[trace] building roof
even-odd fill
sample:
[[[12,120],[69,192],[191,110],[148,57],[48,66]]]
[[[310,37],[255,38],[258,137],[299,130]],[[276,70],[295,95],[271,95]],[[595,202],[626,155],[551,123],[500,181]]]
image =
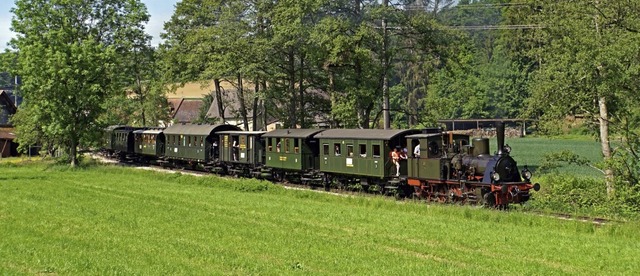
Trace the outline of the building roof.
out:
[[[170,114],[171,118],[173,118],[181,105],[183,100],[182,98],[177,98],[179,99],[168,99],[168,101],[170,108]]]
[[[163,133],[164,129],[165,128],[155,128],[151,129],[142,129],[134,131],[135,134],[158,134]]]
[[[306,138],[314,135],[318,133],[323,131],[323,129],[277,129],[266,133],[261,137],[271,137],[292,138]]]
[[[22,97],[18,96],[17,96],[10,90],[0,90],[0,102],[1,104],[5,104],[11,108],[14,115],[17,110],[16,101],[18,104],[22,101]]]
[[[218,131],[215,133],[220,134],[238,134],[255,135],[261,135],[267,132],[265,131],[246,131],[240,130],[238,131]]]
[[[200,112],[200,110],[204,103],[201,99],[182,99],[182,103],[180,104],[173,117],[175,123],[190,123],[196,121]]]
[[[315,138],[324,139],[333,139],[337,138],[354,139],[379,140],[390,140],[396,136],[401,135],[408,135],[418,133],[421,131],[417,130],[411,130],[405,129],[395,130],[373,129],[328,129],[314,136]]]
[[[9,94],[5,91],[4,90],[0,90],[0,125],[9,126],[11,125],[10,121],[10,117],[14,114],[16,113],[17,109],[12,99]]]
[[[197,124],[175,124],[169,127],[164,130],[164,134],[171,134],[194,135],[204,135],[208,136],[215,131],[236,130],[240,130],[237,126],[223,124],[221,125]]]

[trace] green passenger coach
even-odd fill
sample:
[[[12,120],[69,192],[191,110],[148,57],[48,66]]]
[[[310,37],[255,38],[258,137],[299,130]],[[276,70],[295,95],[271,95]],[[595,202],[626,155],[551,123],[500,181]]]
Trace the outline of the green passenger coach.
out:
[[[237,126],[223,124],[219,125],[197,124],[177,124],[169,127],[164,130],[165,140],[166,138],[165,157],[173,160],[192,161],[208,163],[216,161],[217,157],[215,155],[214,144],[220,145],[219,136],[215,133],[219,131],[236,130],[240,130]]]
[[[320,129],[279,129],[266,133],[262,136],[265,140],[266,146],[266,156],[265,165],[279,171],[295,170],[304,172],[318,169],[318,140],[312,137],[317,133],[323,131]]]
[[[157,128],[153,129],[140,129],[133,132],[135,142],[135,146],[134,153],[145,156],[162,156],[164,153],[165,137],[163,133],[163,128]]]
[[[320,147],[320,171],[339,175],[352,176],[354,175],[363,176],[360,180],[362,184],[369,184],[369,182],[379,182],[375,179],[382,179],[393,176],[397,173],[394,165],[392,164],[390,152],[395,148],[402,150],[406,147],[406,141],[405,136],[412,134],[419,133],[419,130],[391,130],[369,129],[329,129],[314,136],[319,139]],[[406,160],[401,160],[400,175],[406,175]]]
[[[220,150],[219,159],[222,162],[229,162],[233,168],[229,173],[240,176],[249,176],[253,173],[259,174],[258,168],[259,169],[263,163],[265,158],[265,143],[261,136],[266,132],[264,131],[221,131],[216,133],[220,136],[219,152]]]

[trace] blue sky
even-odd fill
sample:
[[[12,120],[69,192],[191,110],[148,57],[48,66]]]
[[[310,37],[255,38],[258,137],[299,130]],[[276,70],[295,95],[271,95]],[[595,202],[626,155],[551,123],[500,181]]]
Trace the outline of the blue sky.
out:
[[[147,33],[153,36],[152,45],[157,45],[160,41],[159,35],[163,28],[163,23],[170,18],[174,10],[175,4],[180,0],[140,0],[146,4],[150,16],[150,20],[146,27]],[[12,14],[10,11],[14,4],[14,0],[0,0],[0,51],[4,50],[8,42],[14,35],[10,30]]]

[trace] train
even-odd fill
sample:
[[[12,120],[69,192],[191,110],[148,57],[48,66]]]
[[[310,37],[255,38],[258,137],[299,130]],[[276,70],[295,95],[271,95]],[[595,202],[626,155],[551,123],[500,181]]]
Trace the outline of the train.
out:
[[[498,121],[496,125],[497,149],[491,154],[489,138],[472,138],[468,135],[435,129],[278,129],[270,131],[245,131],[235,126],[226,124],[176,124],[165,128],[116,125],[107,127],[104,132],[102,151],[105,155],[125,161],[149,163],[172,168],[201,170],[222,175],[255,178],[329,188],[353,189],[394,195],[400,198],[415,198],[445,203],[477,204],[495,208],[507,208],[510,204],[523,203],[530,199],[532,191],[540,190],[540,183],[531,183],[532,173],[525,165],[521,171],[511,156],[511,148],[505,144],[505,125]]]

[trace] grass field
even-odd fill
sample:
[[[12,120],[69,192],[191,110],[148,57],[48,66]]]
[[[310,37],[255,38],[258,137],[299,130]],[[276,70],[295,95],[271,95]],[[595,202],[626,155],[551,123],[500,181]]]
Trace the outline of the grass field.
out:
[[[578,138],[574,137],[570,137],[570,139],[564,139],[561,137],[552,138],[544,137],[527,137],[525,138],[516,138],[506,139],[506,143],[512,147],[512,155],[520,167],[527,165],[534,170],[539,167],[544,158],[545,154],[556,152],[560,152],[564,150],[569,150],[589,160],[594,164],[602,161],[602,156],[600,144],[592,138],[582,137]],[[587,166],[566,165],[558,169],[558,172],[591,177],[603,177],[600,172]],[[496,144],[495,139],[491,139],[491,148],[495,150]]]
[[[587,223],[561,220],[516,212],[501,212],[468,207],[430,205],[373,197],[344,197],[305,191],[293,191],[259,181],[160,173],[108,166],[72,170],[62,167],[38,163],[26,164],[2,163],[0,169],[0,274],[226,274],[332,274],[423,275],[446,274],[468,275],[595,274],[600,275],[640,273],[639,223],[612,224],[600,227]]]

